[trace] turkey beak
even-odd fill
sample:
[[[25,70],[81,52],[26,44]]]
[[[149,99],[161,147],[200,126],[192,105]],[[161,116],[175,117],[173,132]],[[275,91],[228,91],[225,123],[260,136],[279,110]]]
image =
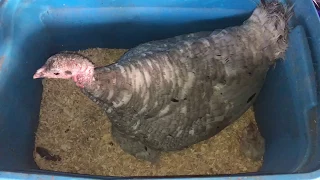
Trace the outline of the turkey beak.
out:
[[[43,67],[39,69],[38,69],[34,75],[33,74],[33,79],[42,78],[43,78],[45,74],[44,75],[45,68]]]
[[[43,77],[43,73],[37,73],[33,75],[33,79],[42,78]]]

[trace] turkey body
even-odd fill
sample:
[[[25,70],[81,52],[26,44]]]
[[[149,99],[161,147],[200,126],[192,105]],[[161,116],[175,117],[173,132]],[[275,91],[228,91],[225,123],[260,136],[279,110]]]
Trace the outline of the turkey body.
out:
[[[265,77],[270,66],[283,54],[287,44],[272,39],[280,37],[277,33],[273,32],[269,26],[262,27],[259,22],[263,21],[253,14],[251,18],[241,26],[232,27],[211,32],[200,32],[182,35],[171,38],[144,43],[128,51],[114,64],[104,67],[95,68],[94,77],[95,81],[81,89],[85,94],[104,109],[112,124],[113,137],[125,151],[139,158],[151,161],[158,158],[158,153],[162,151],[172,151],[181,150],[194,144],[212,137],[236,120],[253,104],[263,85]],[[288,34],[284,34],[281,38],[285,38]]]

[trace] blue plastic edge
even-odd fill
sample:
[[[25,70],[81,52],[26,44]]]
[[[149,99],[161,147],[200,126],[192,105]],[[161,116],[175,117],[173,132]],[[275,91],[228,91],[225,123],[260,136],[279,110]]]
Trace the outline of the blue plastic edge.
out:
[[[305,4],[305,8],[301,8],[298,10],[294,7],[296,22],[303,27],[307,40],[310,49],[312,62],[314,70],[315,75],[317,102],[318,104],[316,108],[316,124],[313,124],[314,127],[312,127],[315,134],[319,137],[320,129],[320,108],[319,104],[320,100],[320,47],[320,19],[318,15],[317,11],[312,1],[306,2],[302,0],[298,0],[294,2],[294,6],[301,6],[301,4]],[[316,155],[310,157],[307,161],[308,165],[307,165],[301,170],[316,166],[318,171],[319,167],[320,169],[319,165],[315,165],[320,162],[320,153]],[[320,152],[320,147],[319,148],[320,140],[316,138],[316,147],[313,148],[314,151]],[[293,1],[289,0],[287,1]]]
[[[102,177],[98,176],[84,177],[60,176],[62,175],[52,176],[54,175],[45,175],[34,173],[24,174],[26,173],[21,173],[3,172],[4,171],[0,172],[0,180],[13,180],[17,179],[36,180],[44,179],[59,180],[83,180],[104,179],[163,179],[174,180],[184,178],[182,177],[165,177],[161,178],[157,177]],[[276,179],[291,180],[306,180],[308,179],[313,180],[320,179],[320,170],[314,172],[301,174],[292,174],[274,175],[270,175],[248,176],[240,176],[218,177],[210,177],[206,176],[200,177],[188,177],[188,179],[210,180],[214,179],[215,180],[225,179],[236,180],[246,179],[251,180],[261,179],[259,180],[272,180]]]

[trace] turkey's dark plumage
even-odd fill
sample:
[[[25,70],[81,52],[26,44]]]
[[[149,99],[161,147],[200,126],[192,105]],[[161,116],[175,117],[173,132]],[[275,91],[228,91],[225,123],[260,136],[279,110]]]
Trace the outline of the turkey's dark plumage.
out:
[[[89,91],[91,99],[100,101],[115,127],[129,136],[142,142],[152,148],[165,151],[178,150],[213,136],[239,117],[251,106],[259,92],[268,67],[267,61],[260,60],[260,64],[242,71],[249,71],[232,76],[227,74],[224,63],[218,60],[222,56],[214,57],[214,53],[207,58],[193,53],[203,48],[203,44],[192,43],[193,39],[184,38],[184,41],[194,47],[190,50],[179,41],[174,40],[179,38],[165,40],[161,42],[162,49],[158,48],[158,42],[151,42],[128,52],[113,67],[96,68],[95,75],[100,88],[93,86],[83,91]],[[137,90],[134,74],[142,76],[140,90]],[[244,59],[234,48],[225,54],[237,54],[239,60]],[[106,84],[104,80],[116,79],[115,85]],[[108,100],[110,88],[114,97]],[[246,51],[244,46],[233,44],[238,47],[243,47],[242,51]],[[127,103],[125,95],[131,96]],[[134,69],[141,72],[130,73]],[[182,47],[174,49],[180,43]],[[154,49],[158,49],[158,53],[154,53]],[[125,73],[120,73],[123,67]],[[145,76],[151,79],[149,83]],[[107,73],[111,77],[105,77]],[[169,76],[167,82],[165,76]],[[219,47],[223,50],[227,48]],[[144,61],[140,59],[144,56]]]
[[[102,107],[106,112],[113,126],[113,137],[125,151],[137,157],[151,161],[157,158],[159,151],[167,151],[180,150],[213,136],[237,119],[252,105],[259,93],[270,65],[274,64],[277,59],[283,57],[287,46],[288,29],[287,24],[290,13],[278,3],[272,2],[260,6],[255,10],[250,18],[242,25],[212,32],[199,32],[142,44],[128,51],[114,64],[104,67],[95,68],[93,73],[87,68],[77,68],[90,73],[86,77],[86,73],[73,77],[88,97]],[[77,59],[87,59],[79,56],[71,58],[74,64]],[[58,59],[66,55],[61,54],[54,57]],[[87,82],[87,77],[93,75]]]

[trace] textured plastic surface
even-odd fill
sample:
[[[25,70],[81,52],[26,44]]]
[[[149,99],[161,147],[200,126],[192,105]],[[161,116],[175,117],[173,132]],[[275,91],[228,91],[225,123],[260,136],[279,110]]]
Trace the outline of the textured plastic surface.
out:
[[[70,0],[0,0],[0,179],[22,179],[52,178],[63,179],[70,174],[39,171],[33,160],[34,134],[37,127],[42,89],[41,81],[31,79],[32,75],[45,61],[47,57],[62,50],[76,50],[94,47],[119,48],[130,48],[144,42],[197,31],[210,30],[241,24],[252,12],[256,5],[253,0],[203,0],[150,0],[146,1],[138,0],[98,0],[92,1]],[[320,28],[319,19],[311,0],[291,0],[286,3],[294,4],[295,18],[292,22],[294,28],[290,36],[290,46],[285,60],[277,64],[275,68],[270,70],[264,87],[255,104],[256,116],[262,135],[266,138],[267,148],[264,165],[259,174],[285,174],[307,172],[313,173],[282,176],[270,175],[260,177],[265,179],[273,178],[306,179],[320,177],[320,168],[319,109],[318,105],[319,95],[320,75],[319,71],[320,53]],[[239,175],[232,178],[245,177]],[[24,172],[19,174],[14,172]]]

